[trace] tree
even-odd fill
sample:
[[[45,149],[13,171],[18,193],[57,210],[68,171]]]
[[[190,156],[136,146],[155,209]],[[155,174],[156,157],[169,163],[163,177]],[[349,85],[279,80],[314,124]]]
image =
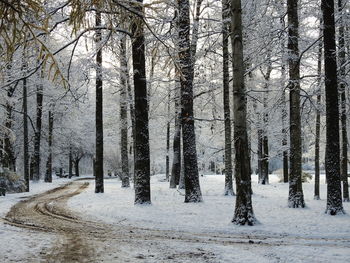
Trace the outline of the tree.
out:
[[[302,159],[301,136],[301,123],[300,100],[300,66],[299,47],[298,43],[299,35],[298,28],[299,30],[298,7],[298,0],[288,0],[287,3],[288,27],[288,38],[289,60],[289,79],[290,101],[290,163],[289,186],[288,206],[294,208],[305,207],[305,205],[302,187],[302,182],[301,178],[302,174]]]
[[[122,182],[122,187],[130,187],[129,176],[128,148],[128,132],[127,111],[127,107],[128,103],[127,96],[127,85],[128,71],[127,73],[128,68],[127,64],[126,47],[126,37],[127,36],[123,35],[120,44],[120,59],[121,75],[120,73],[121,78],[120,101],[120,125],[121,141],[120,139],[121,157],[122,172],[121,176]]]
[[[341,109],[341,139],[342,143],[341,148],[341,175],[343,183],[343,201],[350,202],[349,196],[348,171],[347,167],[348,165],[348,155],[347,124],[347,116],[346,112],[347,108],[346,99],[346,83],[345,85],[346,72],[345,68],[346,60],[345,42],[344,21],[343,17],[344,15],[343,7],[344,8],[342,0],[338,0],[338,10],[340,14],[338,24],[339,22],[339,36],[338,40],[339,46],[339,68],[340,68],[338,73],[340,97],[341,101],[340,103]]]
[[[68,161],[68,178],[72,178],[73,174],[73,150],[72,145],[69,145]]]
[[[104,185],[103,178],[104,174],[103,167],[103,91],[102,84],[103,86],[102,73],[102,48],[101,44],[102,40],[101,33],[101,29],[96,29],[96,35],[95,39],[97,52],[96,57],[96,120],[95,118],[96,126],[96,141],[95,172],[95,193],[104,193]],[[101,14],[98,10],[95,15],[95,21],[96,27],[101,26]]]
[[[319,201],[320,197],[320,142],[321,114],[320,108],[321,104],[321,85],[322,63],[322,49],[323,45],[322,41],[319,41],[318,50],[318,64],[317,69],[318,81],[317,79],[318,88],[316,110],[316,121],[315,142],[315,178],[314,195],[314,199]],[[320,22],[320,31],[319,35],[321,36],[322,35],[322,31],[321,27],[322,23],[322,19]]]
[[[169,153],[170,151],[170,115],[170,104],[171,100],[170,91],[168,94],[167,111],[167,115],[168,119],[167,124],[166,144],[166,180],[169,181],[170,173]]]
[[[261,72],[265,80],[264,88],[263,107],[264,108],[263,113],[263,128],[260,136],[259,141],[261,145],[259,149],[261,153],[261,167],[259,175],[260,176],[259,181],[262,184],[269,184],[269,158],[268,135],[268,129],[267,131],[269,117],[268,110],[268,103],[269,85],[272,69],[271,53],[271,49],[268,49],[267,59],[267,63],[268,63],[266,72],[265,74],[261,68]]]
[[[87,154],[85,150],[79,146],[75,146],[77,147],[72,148],[72,163],[74,163],[75,171],[75,176],[79,177],[80,176],[80,172],[79,165],[81,159]]]
[[[52,182],[52,153],[53,129],[53,123],[54,119],[53,117],[53,113],[50,108],[49,113],[48,119],[49,125],[48,144],[48,157],[47,161],[46,166],[45,182]]]
[[[341,188],[340,165],[340,154],[339,131],[339,122],[338,118],[339,114],[337,70],[337,66],[335,50],[336,50],[335,35],[334,3],[334,0],[322,0],[321,5],[323,16],[324,27],[323,31],[324,47],[325,86],[326,94],[326,155],[325,160],[327,184],[327,202],[326,213],[332,215],[340,214],[344,213],[342,203]]]
[[[223,41],[223,102],[224,106],[225,144],[225,190],[224,195],[235,195],[233,190],[232,169],[232,138],[230,106],[229,72],[229,52],[228,48],[229,36],[229,15],[230,9],[228,0],[222,0],[222,23],[223,31],[222,29]]]
[[[193,101],[193,67],[194,65],[191,51],[190,34],[190,15],[189,17],[190,5],[189,0],[178,0],[178,8],[179,16],[178,20],[179,34],[178,40],[179,42],[179,65],[181,72],[180,82],[181,84],[181,117],[182,127],[183,149],[185,180],[185,202],[202,202],[202,197],[199,180],[195,133],[194,124]]]
[[[29,170],[29,166],[28,135],[28,120],[27,91],[27,80],[25,77],[23,80],[23,105],[22,103],[23,111],[23,173],[26,186],[26,190],[28,193],[30,189],[29,180],[30,182]],[[27,64],[25,60],[23,63],[23,67],[24,75],[26,72]],[[25,50],[23,56],[25,59],[26,57]]]
[[[281,34],[281,90],[282,88],[281,95],[281,105],[282,109],[281,110],[282,114],[281,118],[282,124],[282,146],[283,150],[282,154],[283,158],[283,181],[284,183],[288,183],[289,179],[288,154],[287,143],[288,133],[286,127],[287,118],[286,99],[285,91],[286,75],[286,70],[285,47],[285,42],[284,35],[286,34]],[[280,19],[281,28],[284,33],[285,25],[285,12],[284,1],[280,1],[281,8],[281,12]]]
[[[173,158],[171,174],[170,183],[170,188],[175,188],[179,183],[181,170],[185,169],[182,165],[181,154],[181,125],[182,127],[181,120],[181,86],[179,77],[180,73],[178,69],[175,64],[175,80],[174,103],[175,114],[174,119],[174,128],[175,130],[173,140]],[[175,34],[174,41],[178,53],[179,43],[179,20],[178,7],[176,3],[175,12],[174,22]]]
[[[241,0],[231,0],[231,37],[232,53],[233,75],[233,98],[234,136],[235,158],[235,174],[237,189],[237,195],[234,216],[232,221],[234,224],[245,225],[254,225],[256,221],[253,210],[251,196],[250,163],[248,143],[247,124],[247,103],[245,85],[244,74],[243,51],[242,18],[242,13]]]
[[[41,143],[42,121],[43,99],[43,85],[42,81],[44,72],[43,73],[44,68],[39,71],[39,82],[36,86],[36,125],[34,141],[33,165],[33,180],[35,181],[39,181],[40,179],[40,167],[41,162],[40,147]]]
[[[15,85],[9,85],[6,90],[6,99],[5,112],[6,110],[5,119],[5,129],[3,143],[4,152],[2,158],[2,166],[7,168],[11,171],[15,171],[16,168],[15,165],[14,140],[13,132],[12,130],[13,126],[14,118],[13,114],[14,106],[13,98],[16,87]],[[6,64],[6,73],[8,77],[11,77],[12,59]]]
[[[134,10],[138,15],[133,17],[132,26],[131,24],[133,38],[132,45],[133,70],[134,82],[134,98],[135,120],[135,163],[134,172],[135,180],[134,184],[135,190],[135,204],[147,204],[151,203],[150,174],[150,161],[149,138],[148,102],[146,77],[145,60],[145,41],[143,19],[144,15],[143,4],[143,0],[137,0],[133,6]]]
[[[179,183],[181,170],[183,169],[181,160],[181,106],[180,97],[181,97],[179,84],[177,80],[176,79],[175,94],[175,130],[173,142],[173,159],[171,176],[170,181],[170,188],[176,188],[176,187]]]

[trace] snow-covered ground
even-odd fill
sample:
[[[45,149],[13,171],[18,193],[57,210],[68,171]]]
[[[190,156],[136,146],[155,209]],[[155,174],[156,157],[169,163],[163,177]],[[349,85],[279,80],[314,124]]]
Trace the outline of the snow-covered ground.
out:
[[[180,240],[164,240],[157,246],[164,247],[164,253],[172,253],[167,261],[157,261],[165,256],[160,254],[151,261],[131,258],[129,262],[192,262],[187,260],[193,256],[193,262],[202,262],[195,258],[197,254],[205,253],[209,258],[205,262],[330,262],[348,262],[350,255],[350,203],[344,203],[344,209],[348,214],[333,217],[325,214],[326,185],[324,183],[324,177],[321,178],[321,200],[313,200],[313,182],[303,184],[305,198],[307,209],[292,209],[287,207],[288,184],[278,183],[278,176],[271,175],[269,185],[257,185],[257,176],[253,175],[253,203],[255,214],[260,223],[254,227],[233,225],[231,221],[234,209],[235,197],[223,196],[224,177],[220,175],[206,175],[200,178],[204,202],[195,204],[185,204],[183,193],[169,187],[168,182],[164,182],[164,175],[157,175],[152,177],[151,183],[152,191],[152,205],[140,206],[134,206],[134,192],[132,188],[126,189],[121,187],[121,183],[117,178],[105,180],[105,194],[94,194],[94,181],[90,180],[90,186],[82,193],[70,199],[68,203],[71,210],[81,213],[81,217],[113,224],[133,226],[142,228],[157,229],[173,231],[201,239],[199,243]],[[52,247],[55,240],[54,236],[46,233],[9,226],[0,221],[0,262],[36,262],[36,256],[44,250]],[[43,182],[32,184],[30,193],[12,194],[0,198],[0,217],[4,217],[12,205],[26,197],[67,183],[69,179],[56,179],[51,185]],[[132,252],[138,254],[147,254],[149,244],[145,240],[145,245]],[[265,244],[246,244],[249,239],[254,240],[264,240]],[[210,242],[211,237],[234,242],[224,244],[216,241]],[[127,244],[119,244],[129,250]],[[180,258],[186,254],[187,261]],[[244,242],[238,242],[241,238]]]
[[[35,194],[39,194],[51,189],[58,187],[65,184],[71,180],[67,179],[62,179],[54,177],[52,183],[45,183],[41,181],[36,183],[31,183],[29,193],[9,194],[0,197],[0,262],[36,262],[37,255],[42,251],[52,246],[52,236],[46,233],[27,230],[5,224],[1,219],[4,218],[7,213],[14,204],[26,198]]]
[[[287,207],[288,184],[278,183],[278,176],[270,175],[270,185],[257,185],[257,177],[253,174],[253,206],[256,217],[260,223],[253,227],[242,227],[234,225],[230,222],[233,216],[235,197],[223,196],[224,176],[218,175],[207,175],[200,178],[204,202],[202,203],[188,204],[184,203],[184,196],[177,189],[169,189],[168,182],[162,182],[163,176],[159,175],[151,177],[152,206],[134,206],[134,192],[132,188],[121,188],[120,180],[105,180],[105,194],[94,194],[94,183],[91,182],[89,189],[80,195],[74,197],[68,202],[72,209],[88,215],[91,218],[102,220],[111,223],[129,224],[143,227],[185,231],[221,233],[236,233],[301,236],[316,237],[350,238],[350,218],[349,214],[333,217],[324,213],[326,206],[326,186],[321,178],[321,200],[313,200],[313,183],[304,183],[303,187],[307,209],[292,209]],[[345,211],[350,212],[350,203],[344,203]]]
[[[294,240],[291,246],[256,247],[245,253],[239,252],[240,246],[233,246],[229,249],[220,246],[207,244],[205,249],[210,249],[221,258],[218,262],[230,262],[234,259],[239,262],[250,259],[255,262],[346,262],[350,255],[350,246],[349,242],[344,246],[329,245],[321,240],[350,239],[350,203],[344,203],[344,207],[348,214],[336,216],[331,216],[324,213],[326,205],[326,186],[324,182],[324,176],[321,177],[321,200],[313,200],[313,182],[303,184],[306,205],[306,209],[293,209],[287,207],[288,184],[278,183],[278,176],[270,175],[270,185],[257,185],[257,177],[253,174],[253,204],[256,217],[260,223],[254,227],[234,225],[230,222],[233,216],[235,197],[228,197],[223,195],[224,177],[220,175],[206,175],[200,178],[204,203],[188,204],[184,203],[184,197],[178,190],[169,189],[168,182],[164,182],[164,175],[157,175],[152,177],[151,183],[152,197],[152,205],[140,206],[134,206],[134,192],[132,188],[121,188],[121,183],[118,179],[105,180],[105,194],[94,194],[94,184],[91,180],[90,187],[83,193],[70,199],[69,205],[73,210],[78,211],[93,220],[100,220],[108,223],[132,225],[144,228],[182,231],[186,233],[212,235],[217,234],[231,236],[243,235],[250,236],[266,236],[273,237],[277,240],[287,238]],[[305,245],[305,240],[313,240],[316,245]],[[261,258],[257,261],[253,259],[257,256]],[[269,252],[273,257],[269,257]]]

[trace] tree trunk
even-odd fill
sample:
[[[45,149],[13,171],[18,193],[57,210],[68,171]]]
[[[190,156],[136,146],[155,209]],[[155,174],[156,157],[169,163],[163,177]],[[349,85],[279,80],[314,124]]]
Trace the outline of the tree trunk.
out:
[[[263,169],[262,165],[263,155],[263,129],[260,127],[259,127],[257,132],[258,142],[258,147],[257,151],[258,159],[258,180],[259,184],[261,184],[263,179]],[[259,123],[261,123],[261,119],[260,114],[259,112],[258,117]],[[262,125],[260,124],[259,124],[260,126]]]
[[[170,188],[175,188],[179,183],[181,170],[183,170],[185,166],[182,166],[181,155],[181,93],[180,74],[179,70],[175,64],[175,94],[174,98],[175,104],[175,118],[173,146],[173,159],[171,175],[170,182]],[[177,49],[177,52],[179,52],[179,18],[178,5],[175,9],[175,26],[176,30],[175,41],[175,45]]]
[[[93,177],[96,177],[96,161],[94,156],[92,159]]]
[[[73,174],[73,163],[72,150],[72,146],[70,146],[69,149],[69,165],[68,169],[69,169],[68,177],[71,178],[72,178]]]
[[[230,106],[230,101],[229,78],[229,52],[228,48],[229,36],[229,15],[230,9],[228,0],[223,0],[222,7],[222,21],[223,28],[222,32],[223,36],[223,102],[224,106],[225,144],[225,184],[224,195],[234,195],[232,175],[232,138]]]
[[[168,95],[167,113],[168,120],[167,123],[167,127],[166,144],[166,180],[169,181],[169,176],[170,170],[169,172],[170,166],[169,162],[170,144],[170,100],[170,91]]]
[[[287,143],[288,137],[288,133],[286,127],[287,119],[286,98],[285,93],[286,77],[286,73],[285,50],[285,43],[284,38],[281,42],[281,86],[282,90],[281,95],[281,102],[282,110],[281,108],[282,134],[282,145],[283,153],[282,151],[283,165],[283,182],[288,184],[289,178],[288,155]],[[285,16],[284,1],[281,1],[282,9],[282,14],[280,19],[281,23],[281,26],[282,30],[285,30],[285,22],[284,18]]]
[[[23,80],[23,106],[22,104],[23,110],[23,165],[24,179],[26,186],[26,192],[29,192],[30,188],[29,181],[30,177],[29,172],[29,160],[28,139],[28,116],[27,95],[27,80],[25,77]],[[26,63],[24,63],[23,70],[24,68],[24,72],[26,72]]]
[[[14,95],[15,87],[10,85],[7,89],[6,113],[6,115],[5,126],[6,130],[3,142],[4,152],[2,160],[2,166],[7,168],[11,171],[15,171],[15,158],[13,140],[12,130],[13,126],[13,111],[14,105],[12,101],[13,95]],[[12,68],[11,62],[10,61],[7,67],[8,74],[10,77],[10,72]]]
[[[317,71],[318,77],[318,90],[317,99],[316,120],[316,124],[315,145],[315,172],[314,193],[314,199],[316,200],[320,200],[320,129],[321,125],[320,120],[321,111],[320,113],[321,101],[321,90],[322,58],[322,49],[323,45],[321,40],[318,46],[318,67]],[[322,22],[321,20],[320,27],[320,37],[322,34]]]
[[[129,174],[128,150],[128,133],[127,110],[127,83],[128,71],[127,73],[128,68],[127,64],[126,47],[126,35],[123,35],[120,45],[120,57],[121,77],[121,81],[120,104],[120,123],[121,141],[120,146],[121,144],[121,154],[122,176],[121,174],[122,182],[122,187],[130,187]]]
[[[200,13],[202,2],[203,4],[203,0],[196,0],[195,6],[195,10],[193,23],[192,32],[192,36],[190,44],[190,50],[192,63],[191,78],[193,82],[194,76],[194,66],[196,61],[196,57],[197,45],[199,37],[198,38],[199,28],[199,22],[201,11]]]
[[[134,76],[135,124],[135,200],[135,204],[144,204],[151,203],[150,174],[150,160],[149,137],[148,102],[145,63],[145,41],[143,20],[140,16],[144,17],[143,4],[143,0],[137,0],[137,6],[135,3],[134,7],[135,11],[140,15],[133,18],[132,29],[133,38],[132,45],[132,51]]]
[[[180,87],[177,87],[176,91],[175,102],[175,130],[173,144],[173,159],[171,176],[170,181],[170,188],[175,188],[179,184],[181,168],[181,117],[180,96]]]
[[[53,114],[51,110],[49,112],[49,126],[48,145],[48,155],[47,164],[46,169],[47,167],[45,178],[45,182],[52,182],[52,146],[53,128]]]
[[[79,158],[78,158],[74,160],[75,172],[75,174],[78,178],[80,175],[79,164],[81,159]]]
[[[178,189],[185,189],[185,180],[184,169],[181,169],[180,173],[180,177],[178,187]],[[184,167],[184,160],[185,159],[181,158],[181,166]]]
[[[41,141],[42,119],[43,95],[43,85],[42,81],[43,75],[43,69],[41,69],[40,78],[40,83],[35,87],[37,88],[36,95],[37,106],[36,111],[36,127],[34,141],[34,151],[33,176],[33,180],[35,181],[39,181],[40,177],[40,168],[41,158],[40,149]]]
[[[287,112],[285,108],[283,111],[282,109],[282,137],[283,135],[282,142],[282,147],[284,148],[283,153],[283,181],[284,183],[288,183],[289,181],[289,176],[288,157],[288,150],[286,150],[287,145],[287,141],[288,135],[287,130],[285,127]],[[283,104],[286,105],[285,97],[285,93],[284,90],[282,94],[283,98],[282,99],[284,100]]]
[[[327,184],[327,202],[326,213],[333,215],[344,213],[342,203],[340,169],[340,156],[339,133],[339,113],[338,94],[337,71],[337,67],[335,49],[336,51],[335,34],[334,7],[334,0],[322,0],[321,5],[323,13],[324,28],[323,32],[324,46],[325,83],[326,97],[326,156],[325,160]]]
[[[269,154],[268,141],[268,137],[266,134],[266,130],[265,133],[263,137],[263,153],[262,168],[262,172],[263,176],[261,184],[266,185],[264,184],[269,184]]]
[[[267,71],[264,75],[265,82],[264,89],[263,105],[264,111],[263,109],[264,114],[263,115],[263,136],[262,140],[263,150],[262,157],[263,157],[261,165],[262,167],[262,179],[261,184],[269,184],[269,157],[268,136],[268,123],[269,119],[268,108],[269,83],[272,70],[271,51],[272,50],[268,50],[268,60]]]
[[[348,142],[347,137],[347,117],[346,110],[347,112],[346,103],[346,95],[345,90],[346,86],[345,81],[346,76],[345,67],[346,62],[345,43],[344,20],[343,16],[345,16],[345,10],[343,10],[343,0],[338,0],[338,10],[340,15],[339,18],[339,41],[338,39],[339,45],[339,67],[340,69],[338,73],[339,75],[339,88],[341,99],[341,138],[342,144],[341,169],[341,173],[343,184],[343,202],[350,202],[349,195],[349,189],[347,173],[348,173],[347,168],[348,155],[347,151],[348,151],[347,146]]]
[[[101,30],[97,28],[95,39],[97,52],[96,57],[96,117],[95,122],[96,120],[96,154],[95,159],[96,157],[95,166],[95,193],[104,193],[104,183],[103,178],[104,174],[103,167],[103,110],[103,89],[102,84],[103,86],[102,75],[102,50],[101,41],[102,39],[101,34]],[[95,19],[96,27],[101,26],[101,13],[97,10]]]
[[[289,74],[290,82],[289,80],[290,98],[290,168],[289,189],[288,206],[292,208],[305,207],[305,205],[302,187],[302,166],[301,129],[300,95],[300,73],[299,50],[298,43],[299,35],[298,30],[299,26],[298,15],[298,0],[287,0],[288,28],[288,48],[290,53],[289,56]]]
[[[126,72],[128,73],[127,80],[127,85],[128,91],[127,89],[128,95],[129,105],[131,124],[132,131],[131,135],[132,139],[132,144],[130,144],[131,149],[129,153],[133,155],[134,165],[135,163],[135,139],[136,135],[135,128],[135,115],[134,102],[132,93],[132,89],[129,78],[129,67],[127,64],[127,68]],[[133,171],[133,176],[132,178],[134,183],[135,181],[135,171]]]
[[[30,180],[34,180],[33,175],[34,177],[34,160],[33,156],[30,156],[29,161],[30,159],[29,166],[29,176]]]
[[[252,226],[256,221],[253,210],[251,197],[252,191],[251,192],[250,168],[247,127],[247,102],[244,78],[243,46],[242,23],[242,13],[241,0],[231,0],[231,40],[233,56],[232,55],[233,71],[233,96],[234,135],[235,159],[235,173],[237,188],[237,193],[235,210],[232,222],[235,224],[243,225],[247,224]]]
[[[183,149],[185,180],[185,202],[202,202],[202,196],[199,181],[195,132],[194,126],[193,103],[193,60],[191,55],[190,32],[190,18],[189,14],[190,10],[190,5],[189,0],[178,0],[179,20],[178,19],[179,35],[179,64],[181,71],[181,76],[180,80],[181,86],[181,104],[182,108],[181,117],[182,129]]]

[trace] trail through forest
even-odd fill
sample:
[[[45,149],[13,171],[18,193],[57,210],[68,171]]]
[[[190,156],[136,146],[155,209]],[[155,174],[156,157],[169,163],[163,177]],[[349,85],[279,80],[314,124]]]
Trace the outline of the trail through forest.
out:
[[[322,239],[303,237],[294,237],[279,235],[248,235],[238,234],[234,236],[197,233],[187,233],[179,231],[169,231],[120,225],[117,221],[114,225],[86,220],[82,216],[67,209],[67,199],[84,191],[89,185],[88,181],[78,180],[22,201],[13,206],[4,219],[5,223],[22,228],[26,231],[42,231],[51,235],[54,240],[52,247],[44,248],[35,260],[42,262],[227,262],[227,255],[221,256],[229,251],[240,250],[253,258],[258,256],[261,262],[286,262],[279,257],[275,249],[295,250],[295,246],[318,247],[350,248],[350,239]]]

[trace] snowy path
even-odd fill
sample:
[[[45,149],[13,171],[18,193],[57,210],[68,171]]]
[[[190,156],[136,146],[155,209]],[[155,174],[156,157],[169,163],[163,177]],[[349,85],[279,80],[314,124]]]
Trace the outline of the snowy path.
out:
[[[21,262],[214,262],[242,262],[246,260],[253,260],[250,262],[325,262],[333,258],[332,262],[342,262],[345,251],[349,251],[350,245],[350,238],[335,238],[299,237],[276,234],[271,235],[261,234],[220,234],[162,230],[143,228],[139,226],[105,223],[88,220],[67,209],[67,200],[87,189],[89,183],[85,181],[76,181],[32,197],[13,206],[5,218],[5,222],[15,227],[23,228],[21,235],[31,235],[35,232],[50,236],[51,244],[44,246],[35,258],[20,259]],[[9,262],[12,255],[0,255],[4,260],[0,262]],[[317,254],[322,255],[322,251],[328,251],[328,257],[318,258]],[[341,257],[329,257],[329,251]]]

